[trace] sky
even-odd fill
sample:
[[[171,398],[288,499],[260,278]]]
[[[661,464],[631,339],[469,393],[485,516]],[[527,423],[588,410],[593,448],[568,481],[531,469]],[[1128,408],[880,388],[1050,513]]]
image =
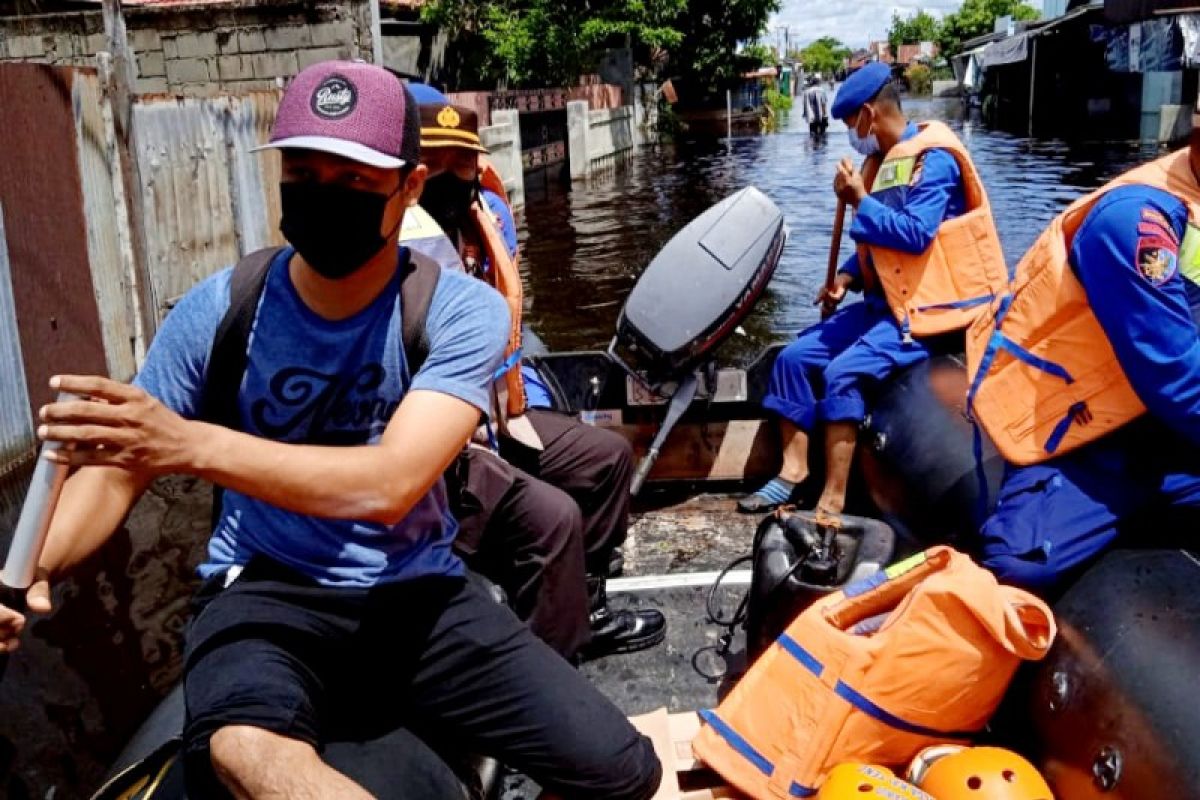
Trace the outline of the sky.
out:
[[[885,39],[893,13],[897,12],[902,16],[910,16],[919,9],[923,9],[939,17],[958,8],[962,0],[784,0],[782,9],[772,19],[764,41],[773,44],[783,36],[781,28],[785,26],[790,28],[792,46],[801,45],[826,35],[835,36],[850,47],[865,47],[869,41]],[[1030,4],[1037,8],[1041,8],[1041,0],[1033,0]]]

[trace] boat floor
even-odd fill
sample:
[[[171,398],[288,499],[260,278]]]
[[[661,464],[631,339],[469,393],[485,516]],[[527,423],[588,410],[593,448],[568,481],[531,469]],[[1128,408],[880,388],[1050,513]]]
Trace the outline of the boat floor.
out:
[[[744,636],[740,628],[724,658],[715,655],[723,628],[706,620],[705,600],[716,574],[735,558],[748,554],[758,518],[735,513],[733,500],[727,495],[701,495],[676,504],[663,505],[636,513],[624,550],[624,576],[609,581],[610,603],[618,608],[652,607],[661,610],[667,618],[667,638],[662,644],[641,652],[607,657],[583,665],[582,672],[627,715],[643,714],[665,706],[672,712],[714,707],[727,682],[701,673],[698,667],[710,675],[721,668],[738,675],[744,668]],[[715,599],[723,616],[732,614],[748,585],[749,572],[742,568],[729,575]],[[506,780],[503,800],[531,800],[539,794],[536,786],[520,775]]]

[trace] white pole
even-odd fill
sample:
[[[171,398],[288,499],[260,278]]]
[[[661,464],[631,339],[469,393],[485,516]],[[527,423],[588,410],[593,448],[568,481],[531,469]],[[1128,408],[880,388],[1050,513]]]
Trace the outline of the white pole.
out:
[[[33,582],[60,491],[67,476],[68,466],[46,460],[46,452],[60,449],[61,443],[48,440],[42,444],[36,463],[33,475],[3,569],[0,573],[0,584],[11,589],[27,589]],[[59,392],[57,402],[77,400],[78,396],[65,392]]]
[[[732,99],[731,90],[727,88],[727,140],[732,140]]]

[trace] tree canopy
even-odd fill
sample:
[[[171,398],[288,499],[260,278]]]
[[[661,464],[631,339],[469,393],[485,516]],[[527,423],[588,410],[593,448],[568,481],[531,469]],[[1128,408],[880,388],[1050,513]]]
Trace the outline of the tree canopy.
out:
[[[630,46],[639,71],[648,76],[664,72],[704,85],[725,83],[736,76],[747,60],[737,54],[738,42],[756,39],[781,0],[587,0],[565,3],[555,0],[430,0],[422,9],[422,18],[450,34],[459,87],[507,85],[512,87],[567,85],[592,68],[598,54],[608,47]]]
[[[1039,11],[1021,0],[965,0],[958,10],[947,15],[940,21],[927,12],[920,10],[910,17],[904,18],[894,12],[888,34],[888,41],[893,57],[897,57],[899,45],[918,43],[924,41],[935,41],[943,58],[961,51],[963,41],[992,32],[996,19],[1008,15],[1019,21],[1038,19]]]
[[[826,36],[816,40],[800,50],[796,55],[807,73],[818,73],[828,77],[841,69],[845,61],[851,54],[851,50],[839,40],[833,37]]]
[[[959,10],[945,16],[941,23],[937,38],[939,49],[942,55],[948,57],[961,51],[963,41],[992,32],[996,19],[1005,16],[1012,16],[1014,20],[1022,21],[1035,20],[1041,15],[1039,11],[1021,0],[965,0]]]
[[[918,9],[916,13],[910,17],[904,19],[897,13],[893,13],[891,25],[888,32],[888,42],[893,58],[898,57],[899,45],[919,43],[925,41],[936,41],[940,31],[940,25],[938,20],[926,11]]]

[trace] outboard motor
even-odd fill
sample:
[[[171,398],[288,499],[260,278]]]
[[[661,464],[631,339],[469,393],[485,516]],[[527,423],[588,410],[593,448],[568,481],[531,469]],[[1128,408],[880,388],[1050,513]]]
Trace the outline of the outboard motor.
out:
[[[667,413],[633,480],[630,492],[637,494],[654,463],[665,440],[697,394],[701,378],[697,372],[753,309],[777,266],[787,235],[781,210],[755,187],[747,187],[714,205],[674,236],[643,272],[623,307],[608,354],[648,389],[670,399]]]

